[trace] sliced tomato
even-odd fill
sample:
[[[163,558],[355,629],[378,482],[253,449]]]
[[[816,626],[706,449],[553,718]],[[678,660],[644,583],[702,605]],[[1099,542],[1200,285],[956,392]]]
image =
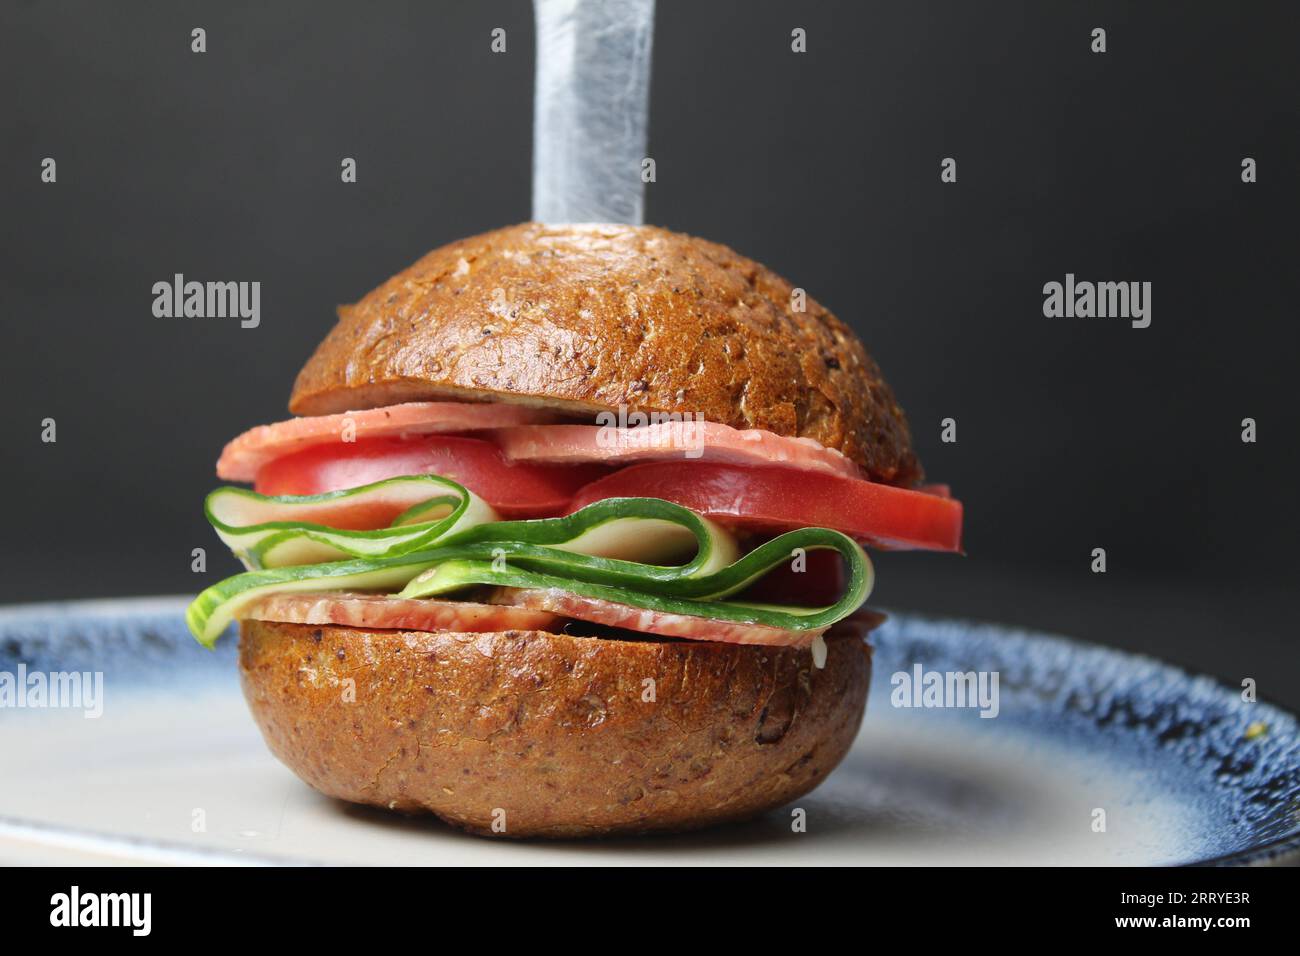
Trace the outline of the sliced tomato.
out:
[[[439,435],[402,438],[361,438],[355,442],[320,445],[272,460],[258,471],[254,490],[267,495],[326,493],[403,475],[436,474],[458,482],[477,494],[507,519],[554,516],[565,512],[575,491],[609,472],[608,468],[596,465],[546,465],[509,462],[494,444],[480,439]]]
[[[678,461],[649,463],[623,468],[578,491],[570,507],[572,511],[598,500],[617,497],[659,497],[687,507],[735,529],[772,533],[812,526],[836,529],[878,549],[961,551],[962,504],[953,498],[841,476],[779,468],[741,466],[707,462]]]

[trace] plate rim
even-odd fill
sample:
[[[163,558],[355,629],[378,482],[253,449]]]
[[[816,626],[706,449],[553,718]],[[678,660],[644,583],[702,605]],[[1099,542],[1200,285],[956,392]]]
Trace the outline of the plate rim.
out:
[[[27,841],[42,832],[90,844],[105,843],[142,848],[161,856],[171,856],[181,865],[225,864],[260,865],[313,865],[313,861],[261,856],[256,858],[223,850],[208,850],[146,837],[136,838],[102,834],[90,828],[55,825],[0,814],[0,840],[12,839],[21,830]],[[191,600],[188,595],[156,594],[144,595],[57,600],[0,605],[0,628],[16,619],[38,619],[44,616],[64,617],[99,613],[111,617],[181,613]],[[1037,643],[1048,642],[1083,651],[1150,663],[1186,681],[1209,681],[1216,690],[1229,694],[1237,693],[1221,677],[1196,671],[1142,652],[1132,652],[1047,631],[967,618],[930,616],[922,612],[899,612],[918,622],[999,629],[1012,633],[1019,639]],[[1270,842],[1209,858],[1167,865],[1171,866],[1207,867],[1300,865],[1300,826],[1294,832],[1274,838]],[[1300,716],[1285,706],[1262,698],[1258,703],[1300,725]],[[193,861],[180,861],[180,856],[195,856]]]

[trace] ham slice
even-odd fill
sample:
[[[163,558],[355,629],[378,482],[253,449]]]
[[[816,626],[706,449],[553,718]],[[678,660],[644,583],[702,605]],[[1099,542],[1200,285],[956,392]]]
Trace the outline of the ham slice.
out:
[[[434,599],[408,599],[385,595],[338,592],[281,592],[268,595],[242,611],[238,618],[296,624],[348,626],[375,629],[394,629],[424,631],[491,632],[514,630],[557,630],[558,616],[545,610]]]
[[[228,481],[252,482],[263,465],[275,459],[315,446],[362,438],[397,437],[444,433],[463,433],[558,420],[559,415],[548,410],[508,404],[437,402],[414,402],[380,408],[322,416],[298,418],[256,427],[238,436],[226,445],[217,464],[217,476]]]
[[[702,641],[775,646],[809,647],[827,628],[794,631],[763,625],[714,620],[702,617],[655,611],[574,594],[555,588],[538,589],[500,588],[491,600],[515,608],[548,612],[565,617],[643,633]]]
[[[489,604],[433,599],[407,599],[389,595],[342,592],[283,592],[267,595],[241,611],[238,618],[285,623],[419,631],[490,632],[517,630],[561,632],[566,617],[649,634],[702,641],[774,646],[810,647],[826,629],[791,631],[767,626],[718,621],[700,617],[659,612],[580,596],[557,589],[499,588]],[[883,616],[864,608],[830,628],[831,633],[853,633],[863,638],[884,620]]]
[[[619,465],[658,460],[704,460],[745,465],[774,466],[861,478],[860,468],[846,456],[811,439],[783,437],[764,430],[739,430],[715,422],[673,421],[632,428],[562,424],[526,425],[504,428],[493,433],[493,438],[512,461],[557,464],[598,463]]]

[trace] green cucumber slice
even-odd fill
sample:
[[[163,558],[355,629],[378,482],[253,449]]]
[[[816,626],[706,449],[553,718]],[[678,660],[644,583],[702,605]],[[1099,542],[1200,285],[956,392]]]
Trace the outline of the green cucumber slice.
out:
[[[874,575],[871,563],[863,552],[861,562],[851,562],[850,581],[844,595],[834,604],[820,608],[811,608],[719,600],[700,600],[606,585],[470,560],[455,560],[440,563],[420,574],[399,594],[403,597],[429,597],[451,593],[469,586],[486,584],[524,588],[557,588],[577,595],[650,610],[730,622],[765,625],[788,630],[806,630],[826,627],[848,616],[865,602],[873,585]]]
[[[186,610],[186,622],[192,634],[201,645],[211,649],[220,635],[242,610],[260,598],[273,592],[296,591],[351,590],[390,591],[400,588],[415,575],[429,567],[428,562],[403,557],[384,559],[368,559],[251,571],[230,577],[204,590]]]
[[[402,597],[421,597],[442,594],[476,584],[563,588],[583,595],[656,610],[794,629],[820,628],[848,615],[865,601],[873,581],[872,566],[860,546],[841,533],[814,527],[786,533],[739,558],[736,542],[725,530],[687,509],[657,498],[606,499],[562,518],[477,524],[441,538],[436,547],[394,555],[252,571],[231,577],[205,590],[190,607],[186,619],[197,640],[209,648],[240,611],[262,595],[279,590],[402,590]],[[722,601],[803,550],[836,549],[848,562],[851,578],[843,598],[827,608],[809,609]],[[660,565],[618,557],[643,546],[660,555],[675,551],[694,538],[695,554],[687,563]]]
[[[219,488],[206,498],[205,513],[221,537],[249,569],[203,591],[187,610],[187,623],[198,642],[210,648],[231,621],[261,596],[277,591],[368,590],[417,598],[449,593],[479,584],[562,589],[579,595],[658,611],[799,630],[825,627],[855,611],[869,595],[875,573],[863,549],[847,536],[829,529],[807,528],[785,533],[742,556],[734,538],[722,527],[684,507],[656,498],[605,499],[564,517],[502,522],[485,502],[454,481],[434,475],[398,477],[348,490],[313,496],[265,496],[240,488]],[[849,582],[842,599],[825,608],[804,608],[725,601],[802,550],[835,549],[849,565]],[[341,530],[322,523],[346,509],[378,504],[405,508],[389,527],[370,531]]]
[[[356,557],[391,557],[428,547],[441,538],[497,519],[496,513],[485,502],[459,484],[437,475],[398,477],[347,490],[308,496],[265,496],[246,489],[225,486],[214,491],[205,499],[205,514],[223,541],[250,570],[327,562]],[[378,504],[406,508],[388,528],[368,531],[341,530],[328,526],[329,515],[348,509]],[[309,515],[315,520],[302,520]]]

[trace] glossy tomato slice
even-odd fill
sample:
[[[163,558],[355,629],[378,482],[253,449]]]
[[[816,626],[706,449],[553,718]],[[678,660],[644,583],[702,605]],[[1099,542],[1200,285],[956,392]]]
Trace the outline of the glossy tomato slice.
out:
[[[321,445],[272,460],[258,471],[254,490],[266,495],[325,493],[404,475],[436,474],[459,482],[491,504],[504,519],[563,515],[575,491],[609,472],[608,467],[592,465],[511,464],[494,444],[480,439],[437,435],[405,438],[361,438],[354,442]]]
[[[790,469],[733,465],[697,461],[651,462],[621,469],[580,490],[570,507],[571,511],[598,500],[615,497],[657,497],[675,502],[739,530],[774,533],[811,526],[833,528],[878,548],[961,551],[962,504],[948,496],[895,487],[848,477]]]

